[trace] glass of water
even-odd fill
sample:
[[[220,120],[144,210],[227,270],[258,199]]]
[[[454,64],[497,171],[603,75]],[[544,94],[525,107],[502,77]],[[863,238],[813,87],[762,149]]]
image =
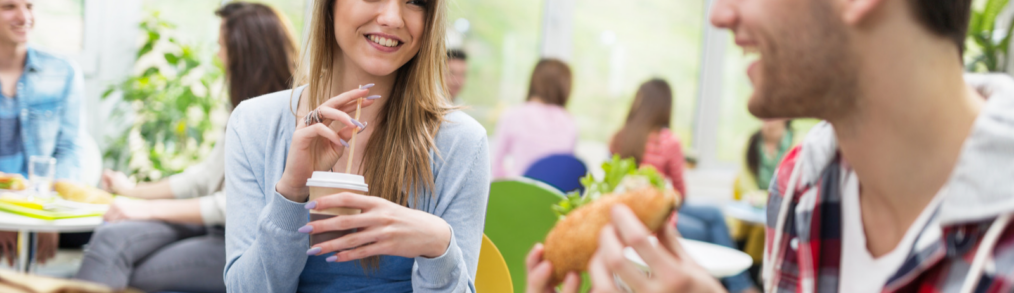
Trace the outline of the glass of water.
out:
[[[50,196],[52,185],[54,180],[56,165],[56,159],[48,156],[31,156],[29,160],[28,172],[31,189],[35,195],[42,197],[46,197]]]

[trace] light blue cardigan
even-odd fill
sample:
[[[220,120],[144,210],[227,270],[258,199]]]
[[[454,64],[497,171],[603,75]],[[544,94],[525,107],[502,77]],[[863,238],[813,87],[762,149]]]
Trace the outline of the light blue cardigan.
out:
[[[375,291],[408,290],[419,292],[474,292],[474,282],[484,225],[491,173],[486,133],[483,127],[468,115],[457,111],[447,114],[435,138],[437,153],[430,151],[432,173],[435,180],[435,192],[424,192],[416,208],[441,217],[452,227],[452,238],[445,254],[435,258],[417,257],[413,260],[385,255],[378,271],[358,275],[347,272],[361,271],[358,262],[323,263],[323,257],[308,257],[305,253],[308,248],[308,236],[296,230],[308,222],[308,212],[301,203],[291,202],[275,191],[275,183],[281,178],[296,121],[290,110],[296,108],[296,98],[305,87],[299,87],[293,96],[291,90],[274,93],[245,101],[234,110],[228,123],[226,142],[226,175],[227,213],[225,282],[230,292]],[[401,280],[401,287],[391,287],[396,280]],[[402,268],[393,268],[400,263]]]

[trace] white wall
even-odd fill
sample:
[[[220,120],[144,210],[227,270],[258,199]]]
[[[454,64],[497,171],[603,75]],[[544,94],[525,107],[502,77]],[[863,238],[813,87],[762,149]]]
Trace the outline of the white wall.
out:
[[[106,145],[105,138],[117,133],[109,131],[113,126],[105,122],[113,105],[118,98],[112,97],[104,102],[100,96],[108,87],[125,79],[132,69],[139,38],[137,25],[141,18],[141,1],[133,0],[85,0],[85,25],[84,50],[80,55],[72,57],[80,64],[85,74],[86,99],[84,104],[86,109],[85,124],[89,133],[99,143],[100,149]]]

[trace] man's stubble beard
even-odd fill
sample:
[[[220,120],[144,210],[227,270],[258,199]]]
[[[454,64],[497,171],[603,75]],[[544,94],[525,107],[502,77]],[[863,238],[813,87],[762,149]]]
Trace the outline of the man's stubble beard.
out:
[[[811,1],[811,8],[800,8],[795,15],[801,16],[794,22],[790,20],[781,24],[782,31],[777,34],[767,31],[761,31],[760,35],[768,41],[763,43],[760,49],[762,53],[761,66],[762,77],[748,106],[751,113],[758,118],[808,118],[833,119],[849,112],[855,107],[858,89],[857,79],[859,57],[851,48],[846,26],[837,19],[828,3],[821,1]]]

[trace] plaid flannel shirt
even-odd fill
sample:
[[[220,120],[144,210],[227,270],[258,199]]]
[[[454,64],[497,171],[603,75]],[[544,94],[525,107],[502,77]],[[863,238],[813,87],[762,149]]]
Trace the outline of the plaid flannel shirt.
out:
[[[765,276],[768,292],[838,292],[842,228],[840,174],[841,155],[836,152],[831,160],[816,175],[797,183],[790,199],[785,198],[791,176],[801,156],[803,145],[795,148],[786,155],[773,180],[769,197],[765,257]],[[980,242],[995,217],[959,224],[941,225],[939,208],[918,237],[899,270],[888,280],[882,292],[958,292],[964,282]],[[994,247],[974,292],[1014,292],[1014,227],[1006,226]],[[784,225],[779,232],[777,228],[779,213],[785,213]],[[783,200],[791,200],[786,209],[782,209]]]

